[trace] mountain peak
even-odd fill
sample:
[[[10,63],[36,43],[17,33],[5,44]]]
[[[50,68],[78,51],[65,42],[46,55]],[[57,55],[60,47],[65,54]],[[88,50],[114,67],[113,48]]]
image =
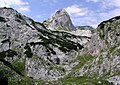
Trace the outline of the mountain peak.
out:
[[[61,10],[57,10],[55,14],[66,13],[68,12],[64,9],[59,9]]]
[[[52,16],[43,22],[43,23],[48,29],[55,30],[64,30],[71,31],[76,30],[76,29],[72,23],[71,19],[70,18],[70,17],[65,9],[61,9],[57,11],[52,15]]]
[[[120,29],[120,16],[115,17],[106,21],[103,21],[93,33],[92,35],[88,35],[92,33],[90,33],[89,26],[82,26],[76,27],[77,31],[71,31],[76,29],[75,28],[72,23],[68,14],[63,8],[57,11],[47,20],[43,24],[35,21],[21,14],[15,10],[11,8],[0,8],[0,85],[14,85],[12,84],[20,85],[57,85],[94,85],[120,85]],[[60,27],[70,31],[72,32],[59,31],[55,31],[47,30],[51,27],[54,30],[58,30]],[[46,22],[46,29],[44,25]]]
[[[17,12],[17,11],[12,8],[3,7],[5,8],[0,8],[0,15],[3,16],[3,15],[8,17],[10,15],[14,15],[19,12]]]

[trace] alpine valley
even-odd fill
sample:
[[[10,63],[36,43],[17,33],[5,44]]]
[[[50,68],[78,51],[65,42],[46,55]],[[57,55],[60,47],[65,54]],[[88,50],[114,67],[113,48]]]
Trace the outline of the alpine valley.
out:
[[[63,8],[57,11],[49,18],[41,23],[33,20],[19,13],[15,10],[11,8],[0,8],[0,85],[120,85],[120,16],[117,16],[108,20],[101,22],[96,29],[89,26],[79,26],[75,27],[72,23],[70,17],[67,12]]]

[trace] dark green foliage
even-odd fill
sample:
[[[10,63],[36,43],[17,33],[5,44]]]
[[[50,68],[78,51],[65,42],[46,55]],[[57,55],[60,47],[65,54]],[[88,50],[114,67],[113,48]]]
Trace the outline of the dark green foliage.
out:
[[[92,60],[94,57],[92,55],[88,54],[83,56],[79,56],[75,59],[80,61],[80,63],[73,68],[73,69],[77,70],[75,69],[80,69],[86,62]]]
[[[9,81],[9,85],[35,85],[35,81],[33,81],[33,80],[29,78],[24,77],[19,80],[17,79],[15,80]]]
[[[99,81],[96,82],[95,85],[115,85],[111,82],[109,82],[105,80],[100,80],[100,83],[98,83]]]
[[[100,29],[103,29],[105,25],[105,21],[104,21],[99,25],[97,26],[100,26]]]
[[[12,56],[17,55],[17,52],[12,50],[8,50],[7,53],[8,58],[9,57],[14,57]]]
[[[36,23],[40,24],[43,28],[47,29],[44,25],[44,24],[37,22]]]
[[[114,51],[119,53],[120,52],[119,48],[116,48],[120,46],[120,44],[116,45],[115,45],[111,47],[110,46],[109,52],[110,50],[110,53],[114,52]]]
[[[45,40],[43,41],[45,42],[31,42],[30,45],[33,46],[38,45],[42,45],[46,47],[46,52],[50,55],[49,53],[53,53],[51,54],[56,55],[56,53],[49,45],[49,41]]]
[[[115,20],[116,20],[120,19],[120,16],[116,16],[116,17],[110,19],[102,22],[97,26],[101,28],[99,29],[103,29],[106,23],[110,22],[111,23]],[[109,29],[110,29],[110,28],[109,27]]]
[[[17,52],[10,49],[9,50],[0,52],[0,58],[11,57],[15,56],[16,54],[17,56]]]
[[[69,50],[63,47],[58,47],[62,52],[67,53]]]
[[[0,58],[5,58],[6,56],[6,52],[4,51],[2,52],[0,52]]]
[[[17,14],[15,15],[17,19],[19,19],[24,20],[22,15],[21,14]]]
[[[33,23],[30,23],[37,29],[35,30],[39,30],[37,26],[35,25],[38,24],[42,26],[42,27],[46,29],[46,27],[44,26],[45,25],[39,22],[36,22],[31,19],[29,20]]]
[[[93,34],[95,31],[95,29],[93,27],[89,26],[78,26],[77,29],[82,30],[90,30]]]
[[[20,75],[22,75],[20,71],[15,68],[17,67],[15,67],[9,62],[4,59],[0,59],[0,62],[3,62],[4,65],[10,68]]]
[[[12,61],[12,65],[14,69],[22,75],[24,75],[25,67],[25,62],[14,61],[13,63]]]
[[[0,69],[0,85],[35,85],[35,81],[34,81],[31,79],[27,77],[21,76],[20,75],[15,73],[14,70],[9,69],[8,67],[4,67],[3,69]]]
[[[49,58],[47,57],[48,60],[53,63],[53,61]]]
[[[99,36],[101,37],[99,38],[104,39],[105,35],[104,34]]]
[[[64,72],[65,72],[65,69],[63,68],[60,69]]]
[[[51,45],[58,48],[65,53],[71,51],[71,50],[75,50],[78,51],[76,50],[81,49],[84,47],[78,43],[76,43],[66,38],[70,37],[71,39],[71,37],[76,38],[81,36],[76,36],[72,34],[66,32],[52,31],[51,33],[51,31],[39,29],[38,31],[42,34],[39,34],[40,37],[39,38],[43,40],[40,42],[34,42],[28,43],[32,46],[38,45],[42,45],[45,46],[46,50],[49,56],[51,54],[56,55],[56,52],[49,46]],[[29,47],[29,51],[30,53],[29,54],[31,54],[30,49]],[[28,53],[28,51],[26,52]],[[28,47],[27,48],[28,50]]]
[[[76,43],[66,38],[70,37],[71,39],[71,37],[76,38],[81,36],[76,36],[72,34],[66,32],[52,31],[52,32],[45,30],[41,30],[40,28],[39,32],[41,32],[43,35],[42,35],[40,35],[40,39],[42,39],[42,40],[46,45],[47,43],[48,48],[50,43],[51,44],[56,47],[58,47],[61,51],[65,52],[66,51],[74,50],[78,50],[77,47],[80,49],[81,49],[84,47],[78,43]],[[44,35],[45,36],[49,37],[47,38],[42,36]],[[58,45],[55,45],[56,44]]]
[[[8,79],[5,75],[3,71],[0,71],[0,85],[8,85]]]
[[[110,27],[106,30],[110,31],[111,29],[111,27]]]
[[[58,32],[60,30],[69,31],[67,28],[57,28]]]
[[[26,55],[26,57],[31,58],[32,58],[33,54],[29,45],[27,43],[25,47],[23,47],[27,50],[24,52]]]
[[[106,81],[108,80],[102,80],[88,77],[82,76],[78,76],[80,77],[66,77],[68,78],[64,79],[65,78],[58,80],[61,81],[61,85],[75,85],[73,84],[78,85],[115,85],[111,82]],[[53,85],[59,84],[55,82],[55,84]]]
[[[50,52],[48,53],[53,53],[51,54],[56,55],[56,52],[50,47],[46,45],[45,44],[46,49]]]

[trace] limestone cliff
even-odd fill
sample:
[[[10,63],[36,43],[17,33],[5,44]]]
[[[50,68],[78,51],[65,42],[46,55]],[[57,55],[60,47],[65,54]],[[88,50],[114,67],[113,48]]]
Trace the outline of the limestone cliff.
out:
[[[95,30],[94,31],[87,27],[79,28],[81,30],[75,30],[73,24],[69,25],[71,22],[68,15],[66,15],[66,12],[63,10],[58,11],[55,15],[55,19],[60,18],[59,15],[65,13],[65,17],[68,16],[66,20],[67,20],[68,24],[56,25],[52,25],[55,23],[53,23],[49,26],[55,29],[58,27],[62,27],[63,26],[70,31],[66,31],[50,30],[48,25],[44,24],[47,22],[42,23],[36,22],[28,17],[24,16],[13,9],[11,8],[0,8],[0,84],[3,85],[59,85],[119,85],[120,83],[120,27],[120,16],[118,16],[106,21],[104,21],[98,25],[97,29]],[[57,19],[64,21],[62,16],[62,19]],[[49,24],[49,20],[48,19],[47,24]]]
[[[70,83],[74,84],[87,85],[119,85],[120,83],[120,27],[119,29],[120,23],[119,25],[120,20],[120,16],[118,16],[111,19],[104,21],[98,25],[98,26],[95,32],[92,36],[90,42],[87,43],[79,54],[78,60],[80,60],[80,62],[76,68],[68,75],[61,81],[66,83],[64,84],[68,84]],[[66,80],[68,81],[63,81]],[[70,82],[71,81],[73,82]]]
[[[61,9],[57,11],[56,10],[55,14],[54,14],[49,18],[42,23],[46,26],[46,28],[53,30],[62,30],[71,31],[76,30],[76,29],[72,23],[71,19],[70,18],[70,17],[66,11],[67,10]]]
[[[57,80],[58,78],[62,78],[70,72],[72,68],[76,66],[79,62],[72,62],[72,60],[76,58],[79,50],[83,48],[83,43],[85,44],[83,40],[85,39],[90,40],[90,36],[85,36],[75,35],[71,33],[62,31],[53,31],[46,29],[46,28],[42,23],[36,22],[29,18],[19,13],[15,10],[11,8],[0,8],[0,55],[0,61],[1,65],[0,68],[1,75],[3,75],[1,79],[4,79],[4,75],[8,82],[9,83],[13,83],[17,82],[17,85],[20,81],[16,79],[20,79],[22,78],[18,76],[26,76],[31,78],[36,79],[47,81]],[[6,75],[7,72],[9,76]],[[6,71],[6,73],[3,72]]]

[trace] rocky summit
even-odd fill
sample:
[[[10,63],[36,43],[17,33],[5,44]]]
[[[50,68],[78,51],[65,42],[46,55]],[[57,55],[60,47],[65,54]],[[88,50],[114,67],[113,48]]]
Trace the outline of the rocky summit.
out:
[[[120,27],[120,16],[115,17],[99,24],[97,28],[95,29],[89,26],[84,26],[74,27],[67,12],[62,9],[58,11],[51,17],[47,20],[42,23],[33,20],[19,13],[15,10],[11,8],[0,8],[0,85],[120,85]]]
[[[49,18],[42,23],[49,29],[54,30],[59,30],[72,31],[74,30],[75,32],[76,29],[72,23],[72,22],[69,15],[68,14],[65,9],[61,9],[57,11],[56,10],[55,14],[54,14]]]

